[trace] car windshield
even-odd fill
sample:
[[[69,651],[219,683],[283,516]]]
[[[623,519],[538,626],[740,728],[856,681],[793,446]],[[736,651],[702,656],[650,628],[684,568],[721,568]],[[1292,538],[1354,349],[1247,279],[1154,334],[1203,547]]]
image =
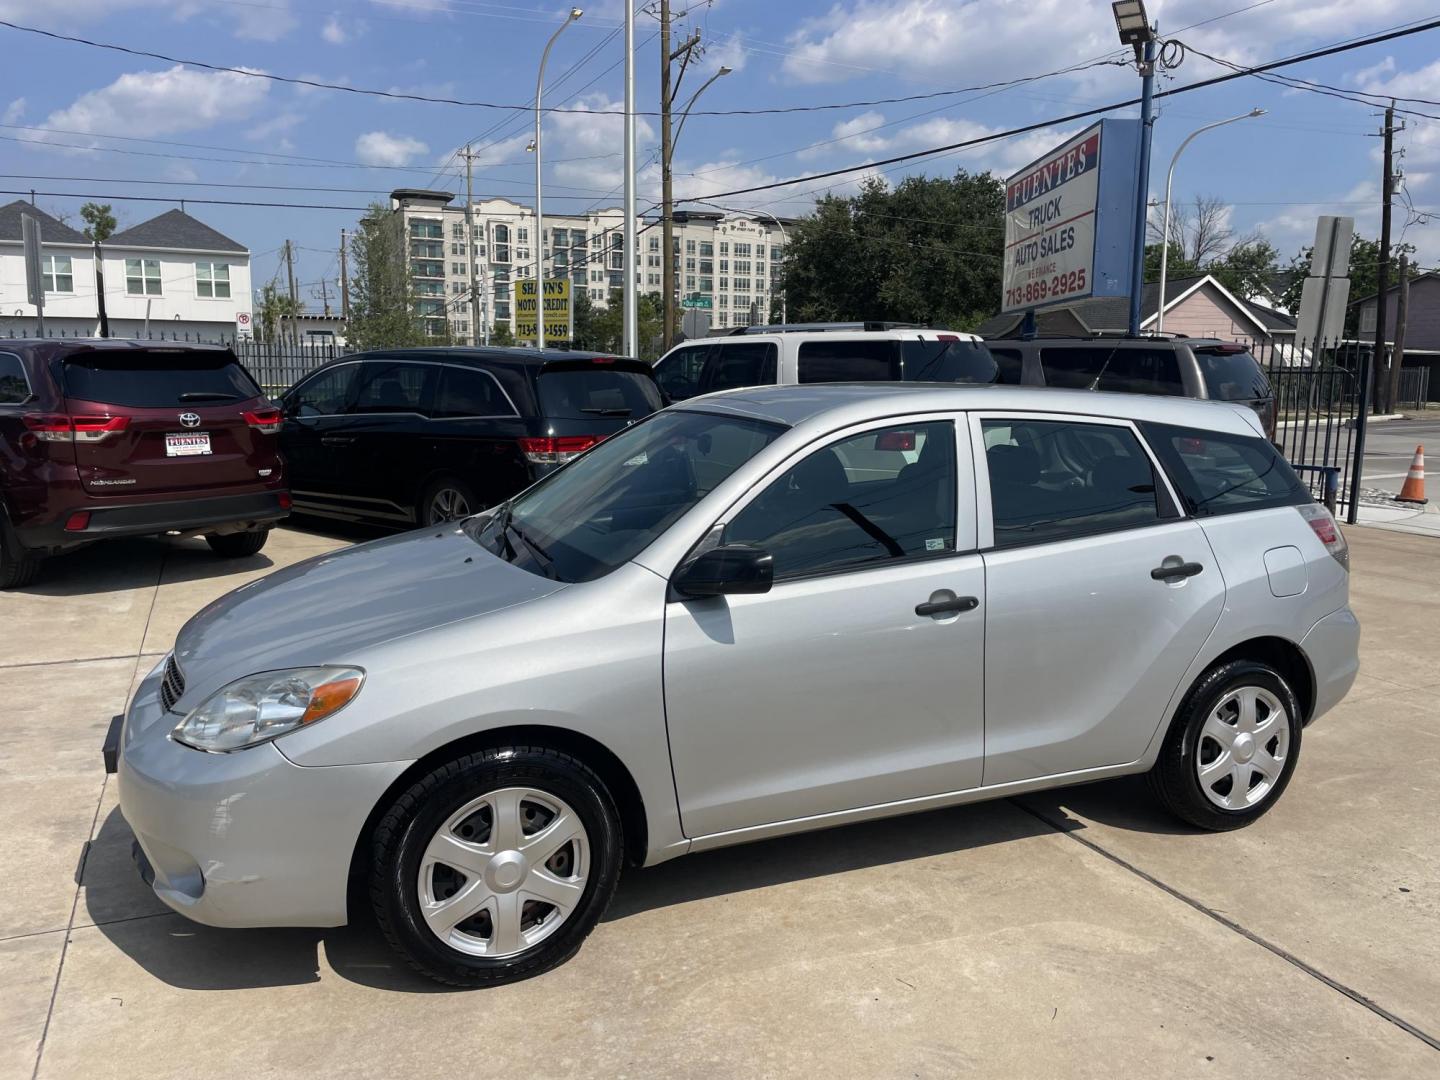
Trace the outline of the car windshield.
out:
[[[533,573],[570,583],[598,579],[633,558],[701,499],[787,429],[776,424],[697,411],[668,411],[619,433],[485,517],[477,518],[467,527],[474,539],[492,553]]]

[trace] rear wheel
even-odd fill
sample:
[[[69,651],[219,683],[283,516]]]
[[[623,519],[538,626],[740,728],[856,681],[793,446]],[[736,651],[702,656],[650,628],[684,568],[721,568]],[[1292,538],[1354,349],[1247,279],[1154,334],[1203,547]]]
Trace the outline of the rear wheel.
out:
[[[22,548],[14,538],[7,523],[0,521],[0,589],[8,589],[24,587],[32,582],[38,574],[42,557],[37,553]],[[0,516],[5,512],[0,509]]]
[[[417,506],[416,519],[421,526],[433,526],[468,517],[484,509],[471,486],[455,478],[443,478],[427,486]]]
[[[511,747],[466,755],[422,777],[395,801],[377,827],[372,842],[371,898],[377,918],[388,940],[415,968],[438,981],[457,986],[487,986],[518,980],[548,970],[571,957],[600,918],[614,893],[622,856],[622,836],[614,802],[601,779],[580,761],[557,751],[535,747]]]
[[[1301,745],[1302,715],[1296,695],[1282,676],[1268,665],[1242,659],[1209,670],[1187,697],[1172,725],[1158,760],[1150,774],[1151,785],[1161,802],[1181,819],[1202,828],[1220,831],[1243,827],[1263,815],[1280,796],[1293,774]]]
[[[264,527],[236,533],[207,535],[205,539],[215,554],[228,558],[237,558],[250,556],[259,552],[266,544],[270,531],[269,525]]]

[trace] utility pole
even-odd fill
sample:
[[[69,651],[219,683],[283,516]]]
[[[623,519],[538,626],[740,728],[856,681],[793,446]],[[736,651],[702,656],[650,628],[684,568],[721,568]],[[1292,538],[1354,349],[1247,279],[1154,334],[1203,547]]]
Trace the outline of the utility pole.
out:
[[[624,20],[624,167],[625,171],[623,207],[625,248],[622,262],[625,279],[622,297],[622,352],[628,357],[639,358],[637,310],[638,231],[636,227],[636,163],[635,158],[636,136],[635,105],[634,0],[626,0]],[[573,341],[574,299],[571,301],[571,337]]]
[[[1407,254],[1403,252],[1399,255],[1397,307],[1386,412],[1394,412],[1398,403],[1399,390],[1403,364],[1409,305],[1409,267]]]
[[[473,202],[473,160],[474,156],[471,146],[468,142],[463,153],[466,165],[466,193],[465,216],[466,240],[466,262],[468,273],[469,292],[472,332],[469,340],[472,345],[480,343],[482,331],[475,253]]]
[[[671,35],[670,0],[660,0],[661,110],[662,210],[662,279],[663,307],[661,352],[667,351],[675,341],[677,327],[673,211],[672,171],[673,137],[671,127],[671,110],[684,70],[701,38],[698,31],[673,51],[670,47]],[[683,58],[682,65],[672,90],[670,68],[672,61]]]
[[[323,313],[326,318],[329,318],[331,313],[328,295],[328,283],[326,279],[322,277],[319,282],[321,294]]]
[[[99,323],[99,333],[101,338],[110,338],[110,331],[106,303],[102,255],[100,240],[93,240],[93,246],[97,302],[97,312]]]
[[[1142,297],[1144,289],[1144,257],[1148,211],[1148,188],[1153,127],[1153,94],[1156,59],[1156,42],[1153,30],[1143,45],[1139,61],[1140,73],[1142,77],[1141,138],[1136,196],[1135,231],[1132,259],[1132,279],[1127,332],[1130,337],[1138,336],[1142,319]],[[1164,310],[1165,298],[1162,294],[1158,299],[1159,310]]]
[[[348,323],[349,317],[349,289],[347,263],[347,231],[342,227],[339,254],[340,285],[341,299],[341,318]]]
[[[287,239],[285,243],[285,257],[288,280],[288,290],[291,303],[291,337],[292,343],[298,343],[298,321],[299,305],[294,274],[293,257],[293,243]]]
[[[1388,366],[1380,367],[1385,349],[1391,227],[1391,200],[1393,188],[1393,158],[1394,100],[1386,110],[1382,134],[1383,144],[1382,208],[1376,305],[1376,326],[1372,356],[1366,357],[1362,352],[1359,376],[1359,397],[1354,446],[1354,455],[1347,518],[1348,524],[1356,524],[1358,517],[1359,497],[1367,430],[1367,416],[1370,405],[1370,383],[1375,380],[1376,397],[1379,398],[1381,372],[1388,373]]]

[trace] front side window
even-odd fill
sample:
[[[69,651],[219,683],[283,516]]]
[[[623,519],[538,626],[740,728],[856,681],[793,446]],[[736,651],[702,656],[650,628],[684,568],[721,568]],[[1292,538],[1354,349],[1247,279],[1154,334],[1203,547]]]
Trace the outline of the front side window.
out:
[[[356,363],[346,363],[320,372],[300,384],[285,397],[285,410],[288,415],[302,416],[335,415],[344,412],[353,382],[360,365]]]
[[[777,377],[778,347],[774,344],[763,342],[727,342],[716,346],[703,381],[703,392],[707,393],[734,388],[775,384]]]
[[[671,401],[681,401],[698,394],[703,365],[710,348],[708,345],[687,346],[677,349],[657,363],[654,377]]]
[[[423,413],[423,406],[428,397],[427,386],[438,370],[435,366],[399,362],[369,361],[363,364],[353,406],[350,411],[356,413]]]
[[[231,294],[229,265],[224,263],[204,262],[196,262],[195,267],[197,296],[207,298],[230,298]]]
[[[0,353],[0,405],[19,404],[29,400],[30,392],[27,377],[19,357],[9,353]]]
[[[74,293],[72,262],[72,257],[66,256],[45,255],[42,259],[42,276],[45,293]]]
[[[726,526],[722,542],[751,544],[772,554],[776,580],[871,567],[902,559],[950,554],[955,550],[956,502],[956,463],[954,425],[949,420],[889,427],[840,440],[812,453],[773,482]]]
[[[160,265],[158,260],[150,259],[125,259],[126,289],[128,295],[145,295],[150,296],[161,295]]]
[[[1128,427],[1072,421],[988,419],[981,421],[990,484],[995,547],[1004,548],[1056,541],[1152,524],[1163,516],[1159,482],[1150,460],[1134,433]]]

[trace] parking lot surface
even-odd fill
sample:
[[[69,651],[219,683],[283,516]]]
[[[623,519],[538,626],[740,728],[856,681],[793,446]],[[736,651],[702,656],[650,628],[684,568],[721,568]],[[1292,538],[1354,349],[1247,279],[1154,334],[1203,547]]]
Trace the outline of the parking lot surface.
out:
[[[1237,834],[1201,834],[1176,825],[1132,779],[770,841],[627,872],[609,914],[572,962],[538,979],[490,991],[446,991],[408,972],[365,920],[343,930],[209,930],[168,912],[139,881],[129,858],[130,837],[99,759],[105,725],[194,611],[228,590],[293,561],[345,545],[347,539],[283,528],[258,557],[217,561],[200,541],[123,541],[56,559],[33,588],[0,596],[5,638],[0,664],[0,1077],[375,1077],[468,1074],[538,1077],[947,1076],[1408,1077],[1440,1075],[1440,854],[1440,544],[1423,537],[1352,528],[1353,604],[1363,623],[1362,674],[1346,702],[1307,731],[1290,790],[1266,818]]]

